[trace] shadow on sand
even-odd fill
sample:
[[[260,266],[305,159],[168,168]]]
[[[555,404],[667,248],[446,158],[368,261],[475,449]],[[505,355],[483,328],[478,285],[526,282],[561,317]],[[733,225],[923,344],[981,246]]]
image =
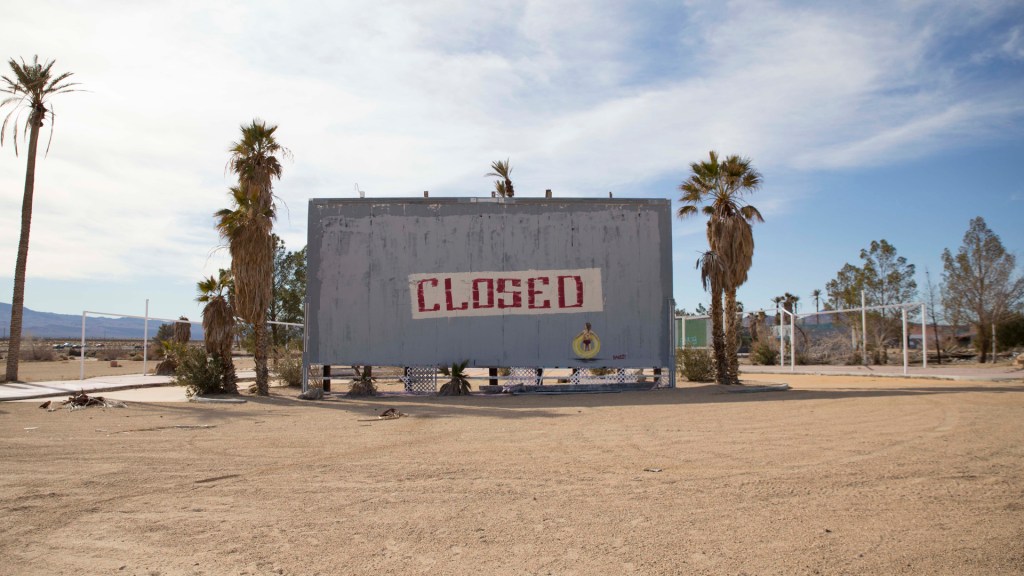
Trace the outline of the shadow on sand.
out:
[[[516,419],[525,418],[557,418],[571,415],[563,409],[589,407],[632,407],[698,404],[786,402],[859,398],[880,398],[902,396],[980,393],[987,394],[1011,394],[1024,393],[1024,384],[909,386],[882,387],[876,383],[871,387],[859,388],[855,386],[827,389],[794,387],[789,390],[742,394],[730,393],[727,387],[710,384],[648,391],[590,394],[540,395],[473,395],[461,397],[402,395],[350,398],[334,394],[322,400],[301,400],[297,398],[298,389],[277,389],[268,397],[243,396],[247,404],[132,404],[136,409],[158,413],[187,414],[204,423],[226,422],[237,419],[264,419],[288,417],[300,418],[310,410],[338,412],[339,416],[366,419],[392,407],[419,418],[479,417]]]

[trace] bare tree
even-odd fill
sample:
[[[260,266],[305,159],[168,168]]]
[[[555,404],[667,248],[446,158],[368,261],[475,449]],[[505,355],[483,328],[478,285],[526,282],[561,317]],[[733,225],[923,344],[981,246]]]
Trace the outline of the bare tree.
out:
[[[937,355],[937,363],[941,365],[942,359],[942,347],[940,341],[938,330],[938,314],[936,304],[936,298],[935,287],[930,278],[930,272],[926,266],[925,272],[927,297],[928,299],[927,308],[932,320],[932,324],[935,347]],[[922,342],[924,342],[926,335],[926,325],[923,321],[922,326]]]
[[[986,362],[993,325],[1009,317],[1010,313],[1024,302],[1024,278],[1017,274],[1015,256],[1006,251],[999,237],[988,228],[983,218],[978,217],[971,220],[961,246],[954,256],[948,248],[944,250],[942,256],[944,266],[942,292],[943,308],[956,320],[970,322],[976,326],[978,333],[975,344],[978,349],[980,362]]]

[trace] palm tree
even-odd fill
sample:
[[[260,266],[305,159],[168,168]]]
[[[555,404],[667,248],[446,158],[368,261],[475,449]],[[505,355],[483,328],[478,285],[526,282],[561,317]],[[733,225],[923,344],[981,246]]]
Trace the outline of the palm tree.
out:
[[[222,389],[229,393],[237,393],[237,382],[231,352],[234,335],[234,313],[230,303],[231,279],[230,270],[220,269],[217,276],[205,278],[197,283],[197,302],[204,304],[202,321],[206,351],[212,356],[220,360],[222,368]]]
[[[781,319],[780,306],[785,300],[785,296],[776,296],[771,299],[775,306],[776,311],[775,318],[775,326],[781,326]]]
[[[258,395],[269,395],[269,382],[266,315],[272,296],[273,264],[273,240],[271,235],[275,209],[272,181],[281,177],[282,169],[279,157],[290,154],[274,138],[277,128],[257,119],[241,127],[242,138],[230,148],[229,168],[239,177],[239,186],[231,192],[237,208],[228,215],[221,211],[216,214],[220,219],[218,227],[227,241],[232,259],[231,270],[235,285],[234,308],[239,317],[253,325],[255,341],[256,385]]]
[[[17,156],[19,127],[23,135],[28,132],[28,155],[21,218],[21,228],[16,263],[5,379],[12,382],[17,381],[20,353],[24,300],[24,293],[30,233],[36,161],[39,133],[48,113],[51,119],[51,141],[54,113],[49,98],[57,94],[75,91],[72,87],[78,84],[66,81],[73,74],[69,72],[56,75],[52,72],[53,60],[41,64],[37,55],[29,65],[22,59],[20,64],[11,58],[8,63],[13,73],[11,77],[3,76],[0,91],[12,95],[0,102],[0,108],[9,104],[13,107],[0,127],[0,146],[9,130],[13,137],[15,152]],[[22,112],[27,111],[27,118],[22,119]]]
[[[796,314],[796,305],[800,298],[799,296],[786,292],[783,297],[783,309],[792,314]]]
[[[174,322],[173,333],[175,343],[186,344],[186,346],[191,339],[191,325],[186,316],[179,316],[179,322]]]
[[[820,311],[819,303],[822,293],[822,289],[814,289],[811,294],[814,300],[815,304],[815,309],[816,313],[815,318],[815,323],[816,325],[820,323],[818,315]]]
[[[453,362],[450,367],[446,366],[442,366],[440,370],[443,376],[448,377],[449,381],[442,385],[438,392],[439,395],[467,395],[471,393],[471,386],[466,375],[465,371],[468,361],[464,361],[461,363]]]
[[[504,197],[514,197],[514,188],[509,175],[511,170],[509,159],[505,161],[495,161],[491,164],[492,172],[485,174],[485,177],[496,177],[502,179],[495,182],[495,190],[498,195]]]
[[[700,270],[701,280],[704,291],[711,291],[712,345],[716,368],[716,383],[721,384],[730,384],[728,377],[728,362],[726,357],[727,351],[724,328],[720,320],[722,315],[722,298],[723,286],[729,276],[728,264],[716,252],[709,250],[701,254],[696,263],[695,267]]]
[[[702,213],[708,217],[707,236],[710,249],[717,253],[729,272],[722,285],[725,298],[724,316],[712,314],[712,328],[717,323],[725,323],[725,380],[729,383],[738,383],[738,349],[740,344],[738,307],[736,301],[736,290],[745,282],[752,263],[754,244],[751,223],[764,221],[758,209],[743,201],[741,197],[759,188],[762,180],[760,173],[753,167],[749,159],[733,155],[720,162],[717,152],[710,151],[708,161],[691,163],[691,176],[678,187],[683,192],[678,216],[682,218]]]

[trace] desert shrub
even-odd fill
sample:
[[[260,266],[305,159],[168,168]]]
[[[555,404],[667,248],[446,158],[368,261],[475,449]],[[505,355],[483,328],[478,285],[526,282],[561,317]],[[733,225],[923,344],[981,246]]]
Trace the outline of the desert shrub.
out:
[[[22,340],[19,356],[20,360],[25,361],[51,361],[55,360],[57,356],[52,347],[43,342],[32,337],[27,337]]]
[[[848,333],[835,331],[828,333],[822,332],[812,333],[810,337],[803,340],[797,350],[797,362],[811,364],[846,364],[855,352]]]
[[[217,358],[207,355],[204,349],[183,346],[183,350],[176,354],[177,364],[172,382],[177,385],[186,387],[186,392],[189,397],[206,394],[222,392],[221,377],[223,370],[223,366]]]
[[[714,380],[715,374],[715,369],[713,357],[709,350],[705,349],[691,348],[683,348],[676,351],[676,359],[678,368],[688,381],[697,382],[709,382]]]
[[[181,358],[188,354],[190,349],[187,344],[169,340],[165,340],[160,342],[162,352],[163,360],[157,364],[155,371],[157,375],[175,375]]]
[[[353,367],[356,376],[353,379],[347,396],[353,397],[368,396],[375,396],[377,392],[374,378],[370,375],[370,371],[368,367],[364,367],[362,373],[357,365]]]
[[[773,345],[766,341],[758,341],[754,345],[749,357],[751,364],[758,365],[773,365],[779,363],[779,354],[777,349]]]
[[[471,386],[466,376],[465,371],[468,361],[460,363],[454,363],[450,366],[441,367],[440,372],[445,376],[449,378],[449,381],[442,385],[438,392],[439,395],[469,395]]]
[[[163,359],[165,355],[165,349],[161,341],[154,341],[149,344],[147,353],[149,359],[158,360]]]
[[[301,350],[295,350],[290,346],[287,345],[274,347],[275,369],[277,376],[289,386],[301,386],[302,382],[302,354]]]
[[[106,361],[121,359],[127,355],[121,347],[110,347],[97,352],[97,359]]]
[[[589,369],[590,373],[595,376],[602,376],[611,375],[617,373],[618,369],[616,368],[598,367],[600,368],[593,368]]]

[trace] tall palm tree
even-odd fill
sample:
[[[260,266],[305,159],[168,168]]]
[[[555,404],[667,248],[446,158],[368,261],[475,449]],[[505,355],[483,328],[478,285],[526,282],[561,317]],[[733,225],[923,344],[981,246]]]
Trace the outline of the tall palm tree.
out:
[[[724,329],[720,320],[722,315],[722,298],[723,286],[730,275],[727,263],[716,252],[709,250],[701,254],[697,261],[695,266],[700,272],[703,289],[711,292],[711,304],[710,313],[712,320],[712,345],[716,368],[716,383],[721,384],[730,384],[727,368],[728,364],[726,356],[727,352]],[[715,321],[716,317],[720,321]]]
[[[273,264],[273,240],[271,236],[276,207],[274,203],[273,180],[280,179],[282,172],[280,158],[290,154],[276,140],[274,134],[278,128],[257,119],[241,127],[242,137],[230,147],[229,168],[239,177],[239,186],[231,194],[238,208],[230,214],[216,213],[221,219],[217,226],[227,241],[232,259],[231,270],[235,284],[234,309],[241,318],[253,325],[255,340],[256,385],[258,395],[269,395],[268,351],[266,317],[272,296]]]
[[[752,263],[754,244],[751,223],[764,221],[758,209],[741,199],[761,186],[762,178],[749,159],[732,154],[720,162],[717,152],[711,151],[708,160],[691,163],[691,176],[678,187],[683,192],[678,216],[683,218],[701,213],[708,217],[707,236],[710,249],[720,256],[730,273],[723,283],[723,293],[725,297],[724,317],[713,317],[712,321],[725,324],[726,361],[725,370],[727,383],[738,383],[738,358],[740,318],[736,300],[736,290],[745,282]]]
[[[494,177],[501,178],[495,184],[495,190],[498,195],[504,197],[514,197],[514,188],[510,176],[511,168],[508,158],[504,161],[495,161],[491,163],[492,172],[485,174],[485,177]]]
[[[28,155],[21,218],[21,227],[17,256],[12,301],[10,333],[5,379],[12,382],[17,381],[19,364],[24,301],[24,293],[34,191],[35,170],[39,133],[48,113],[51,120],[50,141],[52,137],[54,110],[48,99],[55,95],[73,91],[77,83],[68,82],[71,72],[53,74],[52,67],[56,63],[52,60],[41,64],[36,55],[30,65],[22,59],[20,64],[12,59],[8,61],[13,76],[2,76],[0,91],[11,95],[0,102],[0,108],[9,105],[13,106],[0,127],[0,145],[2,145],[8,132],[12,134],[16,156],[18,152],[18,139],[19,127],[23,136],[28,133]],[[27,111],[27,118],[22,119],[22,113]]]
[[[197,283],[197,302],[204,304],[202,321],[206,352],[220,360],[222,368],[222,389],[229,393],[237,393],[237,381],[231,353],[234,334],[234,313],[230,303],[231,279],[230,270],[220,269],[217,276],[205,278]]]

